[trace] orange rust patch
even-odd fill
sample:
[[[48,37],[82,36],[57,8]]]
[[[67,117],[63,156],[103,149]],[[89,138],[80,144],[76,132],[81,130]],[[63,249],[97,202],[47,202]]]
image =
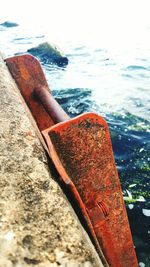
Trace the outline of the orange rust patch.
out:
[[[28,80],[30,76],[29,73],[25,67],[23,66],[24,67],[20,68],[20,74],[24,80]]]
[[[75,192],[76,187],[78,191],[81,199],[85,206],[85,211],[83,207],[83,212],[86,218],[88,214],[98,241],[110,266],[117,267],[136,267],[138,266],[134,249],[129,225],[117,171],[115,166],[111,142],[108,128],[106,123],[102,118],[95,114],[91,113],[92,114],[85,114],[66,122],[58,124],[45,131],[49,135],[43,134],[46,138],[50,151],[51,156],[58,171],[61,175],[62,179],[70,178],[70,184],[73,183],[72,191]]]
[[[11,73],[17,84],[21,93],[25,100],[38,126],[41,131],[53,125],[54,123],[51,117],[46,111],[42,104],[35,97],[33,93],[34,92],[34,88],[38,86],[43,86],[46,90],[50,91],[42,69],[40,64],[38,60],[34,57],[30,55],[27,54],[25,55],[16,56],[5,59],[7,65]]]

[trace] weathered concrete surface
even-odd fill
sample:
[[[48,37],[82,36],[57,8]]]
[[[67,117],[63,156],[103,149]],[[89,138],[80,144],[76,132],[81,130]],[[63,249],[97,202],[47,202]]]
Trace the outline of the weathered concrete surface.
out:
[[[41,145],[29,120],[18,91],[0,55],[0,267],[24,267],[28,266],[47,267],[54,267],[58,266],[69,267],[77,267],[81,266],[86,267],[102,266],[92,245],[63,193],[56,182],[52,178],[47,165],[47,161]]]

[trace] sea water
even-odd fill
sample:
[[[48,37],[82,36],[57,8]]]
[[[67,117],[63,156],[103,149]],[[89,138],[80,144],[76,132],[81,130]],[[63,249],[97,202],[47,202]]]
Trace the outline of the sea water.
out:
[[[150,171],[150,37],[150,23],[147,0],[139,1],[79,1],[67,0],[61,1],[56,0],[30,1],[22,2],[23,6],[16,0],[11,2],[7,0],[0,18],[0,23],[10,20],[19,24],[17,27],[8,27],[0,26],[0,50],[7,56],[25,52],[30,48],[47,41],[53,42],[61,48],[66,54],[69,60],[68,66],[61,68],[53,64],[50,64],[48,60],[41,61],[42,66],[50,87],[54,96],[68,114],[73,117],[82,113],[93,111],[104,117],[108,123],[111,135],[115,159],[120,179],[136,251],[138,258],[139,266],[150,266]]]

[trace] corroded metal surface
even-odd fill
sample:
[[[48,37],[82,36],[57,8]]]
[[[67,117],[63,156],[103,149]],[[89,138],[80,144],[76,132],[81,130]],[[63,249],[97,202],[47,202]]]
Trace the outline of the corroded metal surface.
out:
[[[42,69],[38,61],[33,57],[29,55],[24,55],[6,59],[7,64],[38,125],[44,136],[49,149],[49,153],[62,179],[77,201],[80,208],[85,218],[96,245],[97,250],[105,266],[108,266],[105,256],[110,266],[115,267],[136,267],[138,266],[134,249],[129,225],[118,176],[115,165],[110,137],[108,127],[105,121],[98,115],[91,113],[85,114],[74,119],[51,126],[56,122],[61,121],[61,114],[57,121],[53,113],[51,105],[54,105],[54,110],[60,109],[48,92],[48,86]],[[46,99],[46,94],[49,99]],[[68,119],[65,113],[65,118]]]
[[[54,99],[49,90],[47,90],[47,88],[40,86],[34,88],[34,93],[35,95],[42,104],[45,109],[49,115],[50,115],[54,122],[55,123],[57,123],[68,120],[70,119],[68,115],[66,113],[61,107],[55,99]]]
[[[13,77],[19,88],[21,93],[30,109],[35,120],[40,130],[43,130],[53,125],[54,123],[51,117],[46,111],[42,104],[38,101],[37,100],[34,94],[34,88],[37,87],[41,86],[50,91],[42,69],[40,64],[38,60],[34,57],[30,55],[27,54],[25,55],[16,56],[5,59],[5,61]]]
[[[119,180],[114,160],[108,127],[105,121],[99,116],[92,113],[88,113],[71,120],[68,122],[60,123],[43,132],[50,150],[50,154],[57,169],[65,183],[69,186],[78,200],[83,209],[84,217],[89,217],[98,241],[110,266],[117,267],[134,267],[138,266],[134,249],[129,225]],[[82,207],[82,203],[84,203],[84,207]]]

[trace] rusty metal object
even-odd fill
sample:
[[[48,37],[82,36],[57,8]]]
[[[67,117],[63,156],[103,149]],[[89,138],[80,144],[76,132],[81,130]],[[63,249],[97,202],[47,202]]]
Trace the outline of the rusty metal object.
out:
[[[57,124],[57,125],[43,131],[43,134],[47,143],[50,153],[50,155],[57,169],[65,183],[73,192],[79,203],[84,203],[84,207],[83,211],[85,218],[89,217],[97,239],[107,260],[109,265],[115,267],[134,267],[138,266],[127,216],[117,171],[115,166],[111,142],[108,127],[104,119],[97,115],[92,113],[87,113],[70,120],[66,122]]]
[[[68,120],[70,119],[68,115],[66,113],[61,107],[58,103],[53,97],[50,92],[50,91],[47,90],[47,88],[39,86],[34,88],[34,93],[35,95],[42,104],[47,112],[51,117],[53,119],[54,123],[57,123]]]
[[[34,95],[34,88],[41,86],[45,88],[48,91],[50,91],[44,74],[40,64],[38,60],[34,57],[30,55],[26,54],[27,55],[21,55],[12,57],[5,59],[5,61],[13,77],[19,88],[21,93],[25,100],[38,126],[40,131],[41,131],[53,125],[54,123],[51,116],[48,114],[42,104],[38,101]]]
[[[51,95],[49,88],[39,61],[35,57],[28,55],[21,55],[12,57],[5,59],[5,61],[11,74],[16,82],[21,93],[25,100],[25,101],[29,108],[41,132],[46,129],[53,125],[57,122],[67,120],[70,118]],[[78,203],[82,211],[84,217],[86,221],[90,232],[99,255],[105,267],[109,266],[108,265],[96,236],[93,226],[87,213],[84,204],[81,199],[76,188],[72,182],[72,187],[71,191],[75,196]],[[45,150],[49,153],[48,149]]]
[[[18,59],[14,58],[6,59],[7,64],[13,76],[17,82],[20,90],[26,101],[44,137],[48,148],[49,154],[53,161],[60,175],[66,186],[72,193],[77,201],[80,208],[94,239],[97,250],[103,262],[104,266],[121,267],[138,267],[127,216],[122,194],[119,180],[114,160],[111,142],[108,127],[103,118],[93,113],[84,114],[73,119],[68,120],[68,116],[64,113],[48,92],[48,89],[43,72],[37,60],[28,55]],[[54,122],[65,120],[65,121],[53,126]],[[39,114],[38,106],[42,110]],[[55,106],[53,110],[51,104]],[[51,111],[56,109],[56,113]]]

